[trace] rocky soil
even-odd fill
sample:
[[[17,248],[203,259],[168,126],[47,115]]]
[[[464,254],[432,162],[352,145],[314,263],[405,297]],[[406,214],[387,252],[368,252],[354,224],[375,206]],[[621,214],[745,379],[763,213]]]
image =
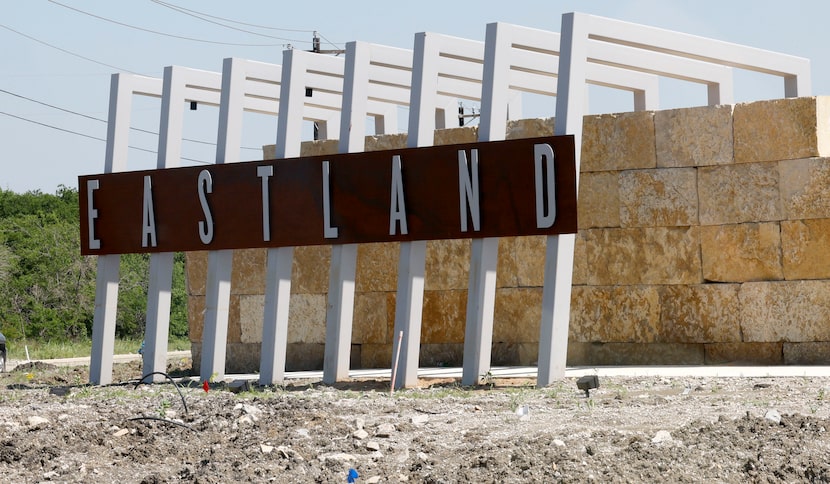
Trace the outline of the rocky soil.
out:
[[[192,483],[265,482],[348,482],[350,469],[356,483],[387,482],[659,482],[830,482],[830,378],[604,378],[588,399],[571,378],[549,388],[536,389],[526,380],[489,380],[479,387],[466,388],[451,380],[422,380],[422,388],[388,394],[388,381],[360,381],[329,388],[313,381],[293,382],[283,387],[248,388],[214,383],[207,389],[185,377],[190,363],[184,359],[169,369],[180,388],[169,382],[135,386],[141,370],[137,363],[116,365],[115,378],[123,383],[102,387],[87,387],[87,369],[28,364],[0,376],[0,481],[19,483],[49,482]]]

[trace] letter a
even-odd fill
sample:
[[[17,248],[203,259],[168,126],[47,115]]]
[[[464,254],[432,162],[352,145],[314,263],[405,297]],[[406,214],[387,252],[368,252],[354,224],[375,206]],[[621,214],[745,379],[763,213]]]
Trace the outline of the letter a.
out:
[[[144,197],[143,208],[142,237],[142,247],[148,247],[148,238],[150,246],[156,247],[157,245],[154,210],[152,194],[151,177],[148,175],[144,175],[144,189],[143,193]]]
[[[400,232],[403,236],[408,234],[404,196],[402,180],[401,160],[399,155],[394,155],[392,161],[392,177],[391,188],[390,211],[390,218],[389,235],[396,235],[396,226],[399,221],[400,225]]]

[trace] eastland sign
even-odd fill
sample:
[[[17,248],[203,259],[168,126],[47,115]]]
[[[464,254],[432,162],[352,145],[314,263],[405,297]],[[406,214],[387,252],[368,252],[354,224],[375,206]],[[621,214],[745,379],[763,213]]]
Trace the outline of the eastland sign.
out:
[[[81,249],[83,255],[207,250],[425,240],[576,233],[576,181],[573,136],[550,137],[308,157],[145,171],[124,172],[79,177]]]

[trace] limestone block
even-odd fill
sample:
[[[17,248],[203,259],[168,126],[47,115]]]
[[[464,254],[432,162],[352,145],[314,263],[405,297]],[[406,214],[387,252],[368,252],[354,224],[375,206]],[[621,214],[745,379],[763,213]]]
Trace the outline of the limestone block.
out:
[[[738,297],[740,284],[706,284],[704,285],[663,285],[660,290],[660,341],[668,343],[692,343],[741,342],[740,325],[740,306]]]
[[[534,366],[538,365],[538,342],[523,342],[515,344],[518,348],[518,361],[513,365],[526,366]],[[571,354],[569,350],[567,354]]]
[[[741,325],[744,342],[791,342],[830,341],[830,280],[812,281],[755,282],[743,284],[739,296],[741,307]]]
[[[273,143],[268,145],[262,145],[263,155],[263,160],[270,160],[276,158],[276,147]]]
[[[239,297],[240,342],[245,343],[262,343],[264,311],[264,295],[245,295]]]
[[[716,343],[704,345],[705,349],[705,364],[710,365],[736,364],[767,365],[779,365],[784,363],[782,356],[782,343],[758,343],[734,342],[732,343]]]
[[[491,365],[496,366],[515,366],[520,364],[519,345],[518,343],[493,343],[491,347]]]
[[[621,172],[619,176],[619,209],[620,225],[624,227],[687,226],[698,224],[697,178],[695,168],[665,168],[650,170],[634,170]]]
[[[701,225],[713,225],[734,223],[774,221],[783,219],[783,212],[779,186],[778,167],[777,163],[748,163],[713,167],[703,167],[698,169],[698,195],[700,203],[699,216]]]
[[[544,271],[547,236],[525,236],[523,237],[504,237],[499,240],[499,262],[497,268],[497,287],[540,287],[544,285]]]
[[[356,292],[397,291],[397,274],[399,259],[399,243],[384,243],[360,244],[358,248],[356,284]]]
[[[258,371],[260,366],[261,350],[261,345],[257,344],[247,344],[246,343],[229,343],[226,348],[225,369],[226,374],[243,373],[253,373]]]
[[[325,343],[326,315],[327,300],[325,294],[293,294],[290,299],[288,329],[288,343]]]
[[[653,365],[700,365],[704,363],[704,345],[696,344],[666,343],[571,343],[569,347],[567,365],[585,366]]]
[[[323,369],[325,347],[324,343],[302,343],[288,343],[286,350],[286,371],[318,371]]]
[[[506,139],[516,139],[549,136],[553,136],[554,132],[554,118],[512,120],[507,122]]]
[[[385,150],[405,148],[407,143],[407,133],[402,133],[400,134],[394,134],[374,136],[367,136],[365,139],[365,151],[380,151]]]
[[[792,220],[814,218],[830,218],[830,158],[813,158],[811,159],[788,160],[779,162],[780,187],[784,213],[785,218]]]
[[[472,126],[470,127],[442,129],[435,130],[434,135],[434,146],[478,142],[478,126]]]
[[[816,156],[820,156],[827,151],[827,130],[818,131],[825,124],[830,113],[826,99],[810,97],[761,101],[749,103],[737,104],[734,109],[734,158],[736,163],[795,159]]]
[[[659,227],[655,228],[593,229],[583,231],[585,236],[588,279],[587,284],[594,285],[675,284],[696,284],[702,282],[700,256],[700,236],[698,227]]]
[[[498,342],[516,343],[525,342],[538,342],[540,329],[542,302],[542,288],[504,288],[497,290],[494,310],[493,341]]]
[[[830,365],[830,342],[825,342],[783,343],[783,352],[784,364],[791,365]]]
[[[237,343],[241,342],[240,300],[239,296],[231,294],[229,301],[227,337],[227,343]]]
[[[700,227],[703,271],[703,278],[708,281],[729,282],[740,282],[766,280],[783,280],[783,269],[781,257],[781,237],[778,223],[744,223],[733,225],[707,226]]]
[[[654,128],[654,113],[645,111],[618,114],[607,114],[595,116],[585,116],[583,124],[583,131],[581,161],[581,172],[600,171],[608,171],[656,167],[655,135]]]
[[[382,344],[361,344],[361,359],[360,363],[362,368],[391,368],[393,355],[393,345],[390,343],[386,343]]]
[[[207,277],[208,255],[208,251],[185,252],[185,265],[187,293],[190,296],[205,295]]]
[[[390,334],[391,330],[387,307],[388,294],[384,293],[372,292],[374,293],[359,293],[355,295],[355,305],[353,321],[352,342],[362,344],[370,343],[375,344],[385,343],[391,340]]]
[[[467,290],[443,290],[441,291],[425,291],[422,313],[421,343],[458,343],[464,341],[466,313]]]
[[[326,140],[306,141],[301,143],[300,156],[306,157],[307,156],[313,156],[330,154],[334,154],[338,152],[338,140],[334,139],[330,140]]]
[[[497,268],[497,280],[496,284],[497,288],[508,287],[518,287],[518,274],[519,270],[515,253],[516,237],[503,237],[499,239],[499,248]]]
[[[265,289],[267,250],[263,249],[242,249],[233,251],[233,266],[231,282],[231,292],[239,295],[264,294]]]
[[[420,345],[419,358],[419,365],[423,367],[458,367],[462,366],[463,358],[463,343],[425,343]]]
[[[730,164],[733,160],[733,140],[732,105],[720,105],[658,111],[654,117],[657,167],[688,167]]]
[[[572,290],[572,296],[569,338],[574,341],[587,342],[623,342],[652,343],[659,341],[660,329],[660,295],[657,286],[627,286],[603,287],[575,286]]]
[[[327,293],[329,282],[331,254],[331,246],[304,246],[306,247],[295,247],[292,268],[292,283],[291,290],[292,294],[320,294]]]
[[[526,236],[524,237],[516,237],[514,247],[514,256],[516,260],[517,270],[517,283],[518,287],[540,287],[544,285],[544,273],[546,250],[547,236]]]
[[[830,253],[827,249],[830,245],[830,219],[813,219],[797,221],[781,221],[781,230],[783,265],[784,278],[789,280],[806,279],[830,279]]]
[[[619,172],[613,171],[607,172],[589,172],[580,175],[579,184],[578,223],[579,228],[609,227],[620,227],[620,205]]]
[[[425,290],[450,290],[467,289],[469,281],[469,268],[471,261],[471,239],[457,239],[455,240],[436,240],[427,242],[425,268]]]
[[[190,294],[187,300],[188,322],[188,336],[191,342],[192,343],[201,342],[203,334],[205,305],[206,303],[204,295],[196,295]]]
[[[587,245],[584,232],[580,231],[575,237],[574,256],[574,264],[572,278],[572,285],[585,285],[590,278],[590,274],[587,259]]]

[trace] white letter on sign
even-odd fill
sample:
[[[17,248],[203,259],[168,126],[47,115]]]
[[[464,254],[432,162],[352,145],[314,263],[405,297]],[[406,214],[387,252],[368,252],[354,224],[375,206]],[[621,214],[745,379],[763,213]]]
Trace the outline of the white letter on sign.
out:
[[[198,221],[200,239],[203,244],[209,244],[213,238],[213,219],[207,202],[206,193],[212,193],[212,178],[209,170],[202,170],[198,177],[198,190],[200,203],[205,216],[205,221]]]
[[[269,166],[261,166],[257,167],[257,176],[262,178],[262,217],[263,241],[270,241],[270,210],[269,197],[268,178],[273,175],[273,166],[267,165]]]
[[[322,164],[323,205],[324,215],[324,238],[338,238],[338,227],[331,227],[331,207],[330,184],[330,165],[329,161],[323,161]]]
[[[88,237],[89,249],[94,250],[100,249],[100,240],[95,238],[94,227],[94,222],[98,215],[98,211],[93,206],[93,191],[99,189],[99,180],[89,180],[87,184],[88,222]]]
[[[390,207],[390,218],[389,235],[395,235],[397,222],[400,222],[400,233],[404,235],[408,234],[404,196],[402,181],[401,160],[399,155],[394,155],[392,161],[392,177]]]
[[[549,228],[554,224],[556,217],[554,152],[551,146],[547,144],[535,144],[534,149],[535,177],[535,191],[537,228]],[[543,159],[545,163],[543,168]]]
[[[466,233],[468,230],[467,215],[469,203],[469,210],[473,225],[473,231],[480,231],[479,185],[478,154],[477,149],[471,149],[471,169],[468,170],[468,163],[465,151],[460,149],[458,153],[459,193],[460,199],[460,209],[461,231]]]
[[[148,247],[148,240],[151,247],[156,247],[157,245],[154,210],[152,194],[151,177],[148,175],[144,175],[144,189],[143,193],[144,197],[143,210],[142,235],[142,247]]]

